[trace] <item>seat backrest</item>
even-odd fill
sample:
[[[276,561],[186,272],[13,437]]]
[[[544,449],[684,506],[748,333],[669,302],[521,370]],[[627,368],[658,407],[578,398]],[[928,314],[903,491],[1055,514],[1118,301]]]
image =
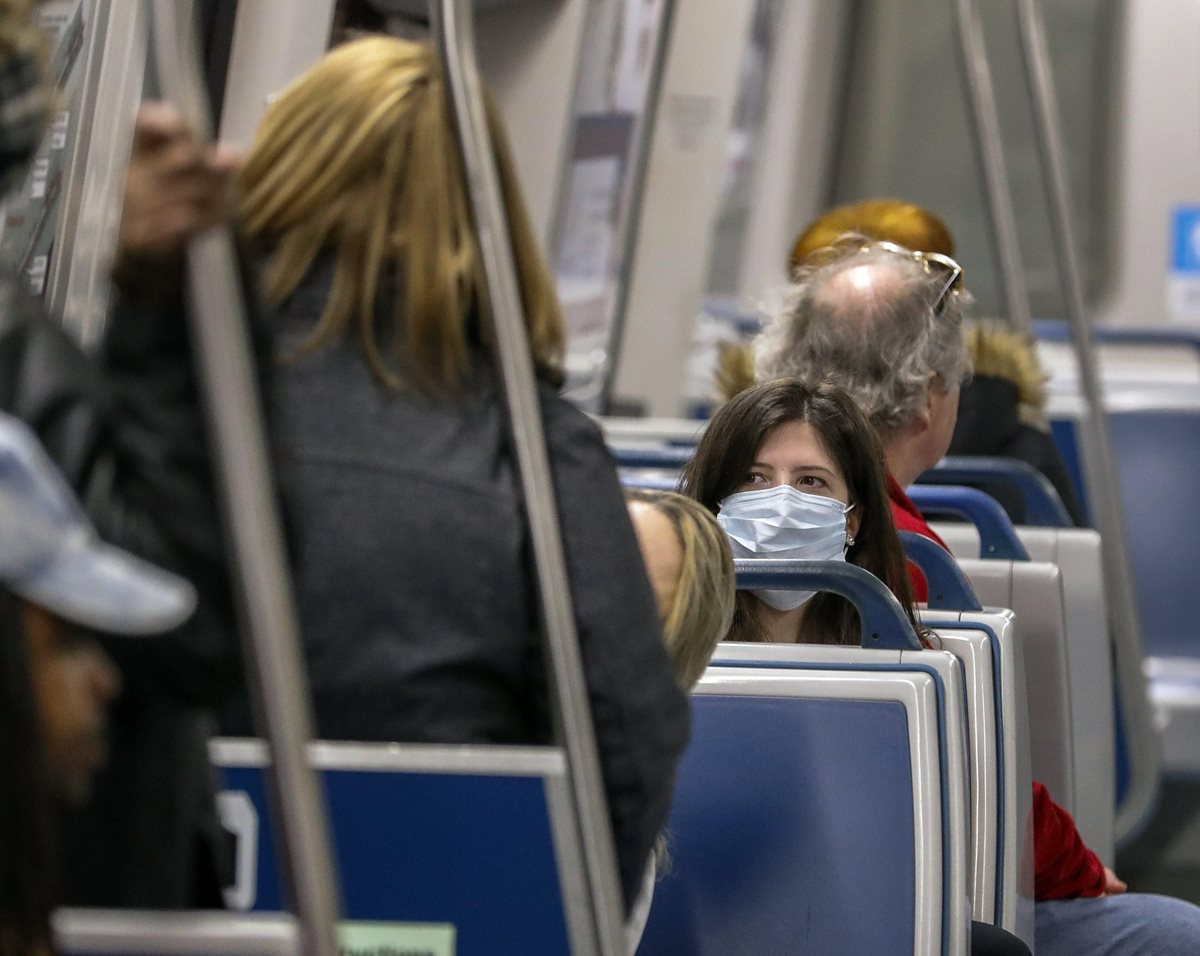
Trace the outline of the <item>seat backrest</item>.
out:
[[[1021,542],[1012,521],[995,498],[974,488],[950,485],[918,485],[908,488],[911,500],[925,517],[950,515],[966,519],[976,528],[980,542],[980,556],[996,559],[1028,560],[1029,556]]]
[[[1031,773],[1023,662],[1012,612],[961,612],[920,610],[922,623],[934,628],[944,648],[958,657],[963,667],[967,693],[971,778],[972,826],[972,891],[974,918],[998,924],[1033,945],[1033,845],[1029,815],[1031,807]]]
[[[1070,527],[1074,524],[1055,488],[1044,475],[1028,463],[1018,459],[977,456],[948,456],[917,478],[920,484],[948,484],[978,487],[991,494],[1019,503],[1019,521],[1024,524],[1052,527]]]
[[[577,838],[565,821],[570,819],[563,753],[549,748],[319,743],[310,746],[310,761],[320,770],[327,797],[346,920],[423,924],[452,935],[458,956],[570,952],[573,934],[564,900],[582,891]],[[286,908],[279,877],[279,853],[269,813],[263,769],[267,762],[266,748],[258,741],[216,740],[209,751],[222,779],[222,821],[239,836],[238,881],[227,902],[235,908],[272,912]]]
[[[1104,588],[1100,534],[1088,529],[1022,528],[1017,531],[1032,559],[1056,564],[1061,572],[1068,653],[1074,776],[1077,781],[1087,780],[1087,787],[1076,786],[1074,815],[1076,823],[1087,844],[1107,863],[1112,864],[1114,849],[1115,777],[1112,645]],[[977,556],[977,539],[969,526],[954,524],[936,524],[935,529],[957,555],[968,558]]]
[[[1076,803],[1068,655],[1064,614],[1064,598],[1060,571],[1056,565],[1043,562],[1013,562],[963,558],[959,563],[985,608],[1008,608],[1014,611],[1025,667],[1033,778],[1043,783],[1058,802],[1073,813]]]
[[[722,645],[694,696],[693,740],[680,767],[674,808],[667,829],[670,861],[666,876],[659,880],[640,955],[800,952],[831,954],[965,953],[969,922],[967,875],[968,816],[962,671],[952,655],[938,651],[876,651],[842,647]]]
[[[55,913],[54,928],[58,952],[63,956],[300,956],[302,951],[299,933],[294,918],[289,915],[241,914],[190,911],[186,912],[66,909]]]

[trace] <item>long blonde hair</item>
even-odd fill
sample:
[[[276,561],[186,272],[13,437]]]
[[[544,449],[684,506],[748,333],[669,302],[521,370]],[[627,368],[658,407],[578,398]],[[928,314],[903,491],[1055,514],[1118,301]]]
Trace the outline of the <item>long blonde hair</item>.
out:
[[[663,622],[664,636],[675,665],[677,682],[686,690],[690,690],[702,676],[716,645],[729,632],[734,616],[736,585],[732,554],[728,539],[711,513],[697,501],[675,492],[641,489],[625,489],[626,502],[641,502],[651,507],[669,521],[682,548],[681,570],[670,608],[666,611]]]
[[[333,284],[323,314],[298,352],[304,356],[354,329],[372,373],[381,384],[398,389],[409,382],[428,394],[454,394],[461,386],[469,368],[472,321],[480,320],[486,342],[479,256],[440,63],[429,47],[398,39],[373,35],[338,47],[287,88],[266,114],[241,176],[240,212],[247,237],[270,250],[263,286],[268,303],[280,305],[296,290],[323,251],[336,254]],[[560,371],[564,332],[552,281],[527,218],[497,110],[488,99],[488,121],[508,217],[533,359],[541,373],[552,377]],[[384,344],[376,324],[381,282],[391,278],[403,288]]]

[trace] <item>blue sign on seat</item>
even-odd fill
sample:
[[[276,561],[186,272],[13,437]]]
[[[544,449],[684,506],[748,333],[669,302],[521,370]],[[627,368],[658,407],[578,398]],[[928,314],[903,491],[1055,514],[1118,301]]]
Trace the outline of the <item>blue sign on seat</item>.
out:
[[[669,865],[657,886],[649,922],[639,953],[643,956],[746,953],[911,954],[914,950],[915,885],[913,779],[906,707],[900,701],[791,698],[767,692],[760,696],[736,696],[714,691],[694,698],[693,742],[681,765],[674,812],[667,830]]]
[[[313,746],[311,759],[322,772],[341,882],[344,919],[453,925],[458,956],[570,952],[570,933],[560,880],[578,877],[578,857],[570,830],[560,825],[566,795],[562,753],[536,748],[478,748],[320,743]],[[265,750],[255,741],[217,741],[211,749],[223,779],[223,801],[241,800],[240,812],[227,813],[246,840],[254,828],[259,833],[249,876],[242,859],[242,903],[256,911],[279,911],[286,905],[279,881],[279,858],[264,787]],[[237,818],[247,816],[247,805],[257,827],[238,827]]]

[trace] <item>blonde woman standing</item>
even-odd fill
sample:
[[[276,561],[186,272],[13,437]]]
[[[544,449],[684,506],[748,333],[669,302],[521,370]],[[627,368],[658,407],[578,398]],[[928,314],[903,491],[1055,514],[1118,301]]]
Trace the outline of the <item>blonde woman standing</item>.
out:
[[[483,743],[540,743],[550,736],[526,530],[480,303],[479,261],[439,63],[427,47],[375,36],[339,47],[283,93],[266,117],[243,172],[240,207],[248,237],[265,255],[265,293],[276,310],[283,364],[273,385],[282,481],[291,496],[299,608],[321,736],[340,739]],[[687,739],[687,702],[674,681],[656,610],[611,460],[596,426],[556,394],[564,335],[553,286],[527,220],[495,110],[488,115],[508,214],[561,520],[578,630],[627,907],[669,806],[675,766]]]

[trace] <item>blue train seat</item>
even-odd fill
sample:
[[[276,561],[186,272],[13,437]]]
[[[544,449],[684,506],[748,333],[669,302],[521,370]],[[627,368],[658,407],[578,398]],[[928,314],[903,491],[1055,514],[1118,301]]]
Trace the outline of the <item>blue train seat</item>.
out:
[[[1011,520],[995,499],[978,489],[952,485],[913,485],[908,490],[910,498],[926,518],[949,515],[965,518],[976,530],[979,547],[979,556],[998,559],[1028,560],[1029,556],[1022,543]]]
[[[54,915],[54,930],[60,956],[301,956],[300,936],[294,918],[289,915],[233,914],[218,912],[185,912],[73,909],[62,909]]]
[[[1104,586],[1100,535],[1089,529],[1021,528],[1016,531],[1033,560],[1055,563],[1061,572],[1068,656],[1075,780],[1088,782],[1076,788],[1075,821],[1086,842],[1109,865],[1113,860],[1115,837],[1115,759],[1113,692],[1113,652]],[[968,524],[934,524],[935,529],[958,556],[973,557],[980,554],[977,535]]]
[[[985,508],[987,496],[971,489],[939,488],[930,496],[942,511],[952,511],[978,522],[977,547],[993,556],[1018,550],[1019,560],[958,559],[959,567],[968,579],[978,599],[988,608],[1008,608],[1015,611],[1027,670],[1026,692],[1031,726],[1038,728],[1031,741],[1033,773],[1068,810],[1075,811],[1075,764],[1070,687],[1070,661],[1066,633],[1066,602],[1058,566],[1045,562],[1031,562],[1017,531],[994,506]],[[928,555],[935,561],[940,557],[935,550]],[[1004,552],[996,551],[997,544],[1003,544]]]
[[[699,954],[739,952],[904,953],[964,953],[969,929],[969,799],[963,668],[949,652],[924,650],[894,596],[873,576],[843,562],[739,560],[738,586],[833,590],[852,600],[860,614],[860,647],[722,643],[695,695],[693,738],[681,765],[669,832],[670,874],[659,882],[640,954]]]
[[[1061,805],[1073,813],[1076,805],[1074,750],[1071,719],[1070,673],[1061,572],[1053,563],[959,559],[959,564],[985,608],[1013,610],[1025,665],[1033,778],[1043,782]]]
[[[1200,398],[1195,408],[1141,407],[1114,410],[1110,416],[1115,462],[1119,473],[1131,560],[1146,656],[1197,660],[1200,656],[1195,623],[1195,569],[1200,566],[1200,497],[1197,493],[1197,476],[1200,470]]]
[[[621,483],[624,487],[666,491],[676,491],[680,473],[673,471],[663,471],[651,469],[640,469],[620,468],[618,472]]]
[[[1193,481],[1200,443],[1200,401],[1195,330],[1182,327],[1097,327],[1110,431],[1128,537],[1136,609],[1114,608],[1114,629],[1117,738],[1117,836],[1120,841],[1136,833],[1153,812],[1161,766],[1191,774],[1200,769],[1200,691],[1176,680],[1194,669],[1199,652],[1193,622],[1193,568],[1200,553],[1200,522]],[[1038,323],[1039,355],[1051,373],[1049,410],[1052,432],[1086,508],[1090,507],[1083,450],[1078,430],[1084,414],[1075,359],[1060,323]],[[1139,619],[1142,641],[1123,624],[1132,613]]]
[[[582,891],[578,843],[568,825],[564,759],[560,751],[530,747],[481,748],[422,745],[324,743],[312,744],[309,756],[324,782],[341,882],[344,919],[429,924],[452,928],[458,956],[571,952],[571,931],[564,899]],[[268,753],[260,741],[216,740],[209,749],[223,780],[222,817],[239,838],[238,882],[228,902],[243,909],[276,913],[285,907],[279,876],[279,856],[267,807],[264,773]]]
[[[598,420],[608,444],[615,448],[656,447],[666,445],[695,446],[707,425],[707,420],[694,418],[653,418],[610,416],[601,416]]]
[[[686,445],[663,445],[655,447],[618,447],[611,449],[619,469],[654,469],[666,471],[678,471],[689,461],[694,450],[694,446]]]
[[[934,467],[921,475],[917,480],[919,485],[968,485],[999,496],[1018,512],[1020,523],[1035,526],[1070,527],[1074,524],[1057,491],[1047,478],[1026,462],[1015,459],[979,456],[946,456]]]
[[[1002,926],[1033,945],[1033,846],[1029,818],[1032,795],[1032,774],[1024,663],[1014,615],[1008,610],[960,611],[921,609],[921,622],[935,630],[945,650],[957,656],[963,668],[967,695],[971,777],[972,827],[972,887],[975,918]]]
[[[711,665],[694,696],[693,738],[680,769],[673,812],[667,828],[670,863],[657,887],[640,955],[812,952],[834,956],[858,954],[964,953],[968,931],[966,770],[963,750],[961,669],[947,662],[945,652],[767,645],[723,645],[716,656],[726,660],[740,647],[778,653],[774,666]]]
[[[1193,478],[1200,456],[1200,391],[1193,387],[1165,389],[1151,384],[1133,389],[1109,389],[1108,419],[1121,491],[1136,601],[1141,637],[1122,626],[1123,609],[1113,609],[1111,633],[1114,647],[1115,718],[1117,727],[1116,828],[1118,841],[1132,835],[1150,815],[1156,798],[1160,764],[1160,735],[1147,690],[1165,724],[1161,741],[1168,765],[1190,773],[1200,769],[1195,753],[1200,753],[1200,692],[1164,700],[1155,675],[1191,669],[1200,655],[1194,624],[1194,569],[1200,558],[1200,518]],[[1080,501],[1088,502],[1082,450],[1077,430],[1082,416],[1081,402],[1072,395],[1051,395],[1050,412],[1054,436],[1080,490]]]
[[[922,623],[935,628],[944,648],[957,656],[964,668],[968,707],[972,811],[972,887],[975,918],[994,922],[1032,943],[1033,850],[1027,821],[1031,800],[1031,776],[1024,669],[1021,646],[1016,637],[1015,616],[1009,610],[984,611],[953,556],[931,540],[909,532],[900,533],[908,557],[922,567],[929,585],[929,605],[920,609]]]

